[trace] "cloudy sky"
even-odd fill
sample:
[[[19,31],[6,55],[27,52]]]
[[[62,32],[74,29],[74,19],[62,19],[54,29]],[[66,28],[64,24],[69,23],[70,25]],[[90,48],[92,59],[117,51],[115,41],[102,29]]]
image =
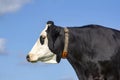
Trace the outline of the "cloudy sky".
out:
[[[0,14],[3,14],[16,11],[20,9],[21,7],[30,2],[30,0],[0,0]]]
[[[31,49],[39,36],[40,32],[44,29],[45,25],[48,20],[53,20],[57,26],[58,25],[63,26],[63,27],[68,26],[80,26],[88,24],[97,24],[102,25],[116,29],[120,29],[120,1],[118,0],[67,0],[0,0],[0,80],[78,80],[76,75],[73,69],[70,64],[66,60],[62,60],[59,64],[45,64],[40,62],[38,63],[32,64],[27,62],[25,58],[27,54]]]
[[[6,40],[2,38],[0,38],[0,54],[5,54],[6,50],[5,48]]]

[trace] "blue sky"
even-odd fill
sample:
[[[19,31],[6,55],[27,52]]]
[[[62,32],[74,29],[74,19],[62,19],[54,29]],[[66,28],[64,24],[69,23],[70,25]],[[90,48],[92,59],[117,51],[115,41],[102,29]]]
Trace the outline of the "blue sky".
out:
[[[48,20],[53,20],[57,26],[58,25],[65,27],[68,26],[80,26],[88,24],[98,24],[117,29],[120,29],[120,1],[118,0],[0,0],[0,80],[78,80],[76,75],[73,69],[70,64],[66,60],[62,60],[59,64],[45,64],[40,62],[33,64],[27,62],[25,58],[27,54],[31,49],[39,36],[40,32],[44,29],[45,25]]]

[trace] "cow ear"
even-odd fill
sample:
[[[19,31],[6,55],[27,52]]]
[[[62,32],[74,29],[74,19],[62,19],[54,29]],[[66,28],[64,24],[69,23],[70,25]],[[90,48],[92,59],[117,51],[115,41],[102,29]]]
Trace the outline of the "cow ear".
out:
[[[47,23],[48,27],[54,26],[54,22],[52,21],[48,21]]]

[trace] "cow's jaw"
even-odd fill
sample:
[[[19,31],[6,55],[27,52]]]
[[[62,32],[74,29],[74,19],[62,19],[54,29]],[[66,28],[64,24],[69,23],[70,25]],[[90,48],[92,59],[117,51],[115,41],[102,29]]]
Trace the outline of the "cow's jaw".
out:
[[[42,31],[43,32],[39,35],[42,36],[40,35],[45,36],[47,37],[45,39],[44,42],[43,46],[40,42],[40,41],[39,37],[32,49],[29,53],[28,55],[29,57],[28,61],[33,62],[42,61],[40,62],[49,63],[58,63],[56,59],[56,54],[55,54],[52,52],[51,51],[48,46],[48,40],[46,31],[48,27],[46,24],[46,28]]]

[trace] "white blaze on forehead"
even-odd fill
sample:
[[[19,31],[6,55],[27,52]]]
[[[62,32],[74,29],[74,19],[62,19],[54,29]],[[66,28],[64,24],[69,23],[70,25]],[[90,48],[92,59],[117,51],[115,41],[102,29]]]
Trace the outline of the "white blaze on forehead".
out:
[[[46,31],[48,27],[46,24],[46,27],[42,32],[40,35],[40,36],[44,36],[47,38],[44,39],[44,43],[45,44],[41,45],[39,37],[38,39],[34,46],[33,47],[29,54],[30,58],[30,61],[39,61],[47,63],[57,63],[56,59],[56,55],[53,53],[51,51],[48,46],[48,40]]]

